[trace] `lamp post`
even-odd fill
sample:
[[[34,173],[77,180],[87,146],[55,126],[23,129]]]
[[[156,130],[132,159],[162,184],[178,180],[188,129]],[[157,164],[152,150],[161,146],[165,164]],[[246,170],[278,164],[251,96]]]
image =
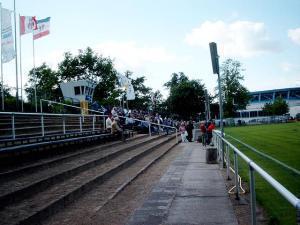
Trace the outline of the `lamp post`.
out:
[[[222,96],[221,83],[220,79],[219,62],[219,58],[217,50],[217,46],[215,42],[210,42],[212,43],[209,43],[210,50],[212,63],[213,73],[218,75],[218,82],[219,108],[220,122],[221,136],[224,137],[223,118],[223,109]],[[225,167],[224,158],[224,147],[222,143],[222,157],[223,167]]]

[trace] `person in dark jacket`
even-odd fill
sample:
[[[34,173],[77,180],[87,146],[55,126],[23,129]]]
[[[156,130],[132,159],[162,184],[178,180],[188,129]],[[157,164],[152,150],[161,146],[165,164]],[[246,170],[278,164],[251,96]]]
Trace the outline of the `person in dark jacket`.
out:
[[[191,120],[189,121],[188,122],[186,129],[188,134],[187,138],[189,142],[191,142],[193,137],[192,132],[194,128],[192,121]]]

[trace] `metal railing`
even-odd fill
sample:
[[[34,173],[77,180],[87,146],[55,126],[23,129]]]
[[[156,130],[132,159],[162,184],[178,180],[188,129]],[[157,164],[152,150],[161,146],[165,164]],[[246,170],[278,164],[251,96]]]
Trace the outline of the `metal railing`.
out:
[[[33,136],[42,136],[54,134],[63,134],[75,132],[80,132],[80,133],[88,131],[105,130],[106,128],[106,119],[109,115],[97,115],[65,114],[41,113],[29,113],[7,112],[0,112],[0,139],[10,139],[14,140],[18,138]],[[149,136],[151,136],[151,126],[162,127],[175,130],[176,135],[176,143],[178,143],[178,131],[176,127],[169,126],[155,123],[143,120],[132,118],[132,120],[148,124],[148,128]],[[121,116],[119,117],[127,119]]]
[[[236,189],[235,190],[236,199],[239,199],[239,194],[238,163],[238,156],[242,158],[249,166],[250,189],[251,199],[250,197],[251,209],[251,219],[252,225],[256,225],[256,201],[255,184],[255,180],[254,173],[255,171],[266,181],[287,200],[296,210],[296,220],[297,224],[300,224],[300,199],[298,198],[277,181],[270,175],[254,162],[244,154],[237,148],[225,139],[226,138],[221,137],[221,133],[218,131],[213,131],[213,141],[218,150],[218,155],[226,154],[227,164],[226,162],[227,176],[229,179],[230,157],[230,149],[232,149],[234,154],[234,167],[235,173],[234,177]]]

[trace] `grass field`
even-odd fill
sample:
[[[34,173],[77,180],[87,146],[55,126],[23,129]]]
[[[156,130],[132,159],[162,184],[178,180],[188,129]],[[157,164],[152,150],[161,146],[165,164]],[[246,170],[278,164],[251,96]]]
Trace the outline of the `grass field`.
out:
[[[262,152],[267,154],[291,167],[300,170],[300,122],[295,123],[260,125],[226,128],[224,132],[244,142]],[[270,218],[269,224],[294,225],[296,224],[296,210],[276,191],[256,173],[256,188],[257,200],[266,210]],[[261,167],[295,195],[299,198],[300,196],[300,176],[288,170],[271,160],[261,156],[230,138],[228,137],[227,139]],[[249,174],[247,165],[239,158],[239,172],[242,177],[242,179],[248,181]]]

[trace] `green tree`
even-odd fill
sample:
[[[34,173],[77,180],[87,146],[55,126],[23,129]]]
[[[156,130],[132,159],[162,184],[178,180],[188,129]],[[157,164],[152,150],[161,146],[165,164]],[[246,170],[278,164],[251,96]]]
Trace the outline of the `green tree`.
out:
[[[285,100],[281,97],[277,97],[273,103],[266,103],[263,108],[263,110],[266,114],[271,115],[283,115],[289,112],[289,107]]]
[[[205,105],[204,107],[205,98],[204,91],[205,87],[200,80],[189,80],[187,76],[183,73],[173,73],[170,81],[164,84],[170,90],[170,94],[167,100],[168,102],[168,107],[172,114],[178,114],[181,118],[188,119],[192,116],[193,118],[196,114],[205,112]]]
[[[61,81],[82,80],[80,79],[90,80],[97,83],[94,94],[94,100],[98,101],[102,104],[108,104],[112,105],[117,103],[116,98],[120,95],[120,91],[115,89],[115,85],[117,81],[117,72],[114,67],[113,62],[110,58],[106,58],[102,56],[95,53],[89,46],[86,50],[79,50],[78,55],[73,55],[69,52],[65,53],[63,61],[59,63],[58,70],[59,78]]]
[[[54,100],[58,101],[58,99],[63,96],[59,87],[59,80],[57,74],[57,72],[52,70],[49,66],[44,63],[42,65],[36,68],[29,71],[29,79],[25,89],[28,98],[32,104],[33,105],[35,105],[35,87],[36,85],[36,90],[38,105],[39,103],[39,99],[44,98],[42,99]]]
[[[223,104],[224,108],[224,117],[234,117],[236,110],[241,109],[245,109],[249,101],[250,97],[249,92],[246,87],[244,87],[241,83],[244,79],[242,66],[240,62],[232,59],[228,59],[224,61],[221,67],[221,75],[220,73],[221,80],[222,96],[224,100]]]

